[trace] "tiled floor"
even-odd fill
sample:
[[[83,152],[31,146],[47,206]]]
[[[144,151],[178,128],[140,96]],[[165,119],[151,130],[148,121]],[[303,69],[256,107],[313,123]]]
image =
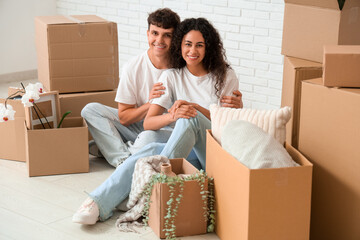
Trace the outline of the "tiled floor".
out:
[[[30,239],[39,240],[43,239],[50,240],[64,239],[65,240],[82,239],[86,240],[97,239],[104,239],[109,240],[113,239],[134,240],[159,240],[150,228],[140,229],[140,234],[119,232],[115,226],[115,221],[120,212],[117,211],[112,218],[107,221],[98,223],[93,226],[82,226],[78,224],[72,223],[71,218],[74,212],[86,197],[85,191],[90,192],[106,179],[110,175],[114,169],[106,163],[104,159],[95,158],[90,156],[90,173],[37,177],[27,177],[26,163],[0,159],[0,240],[26,240]],[[220,240],[215,234],[206,234],[206,235],[187,237],[182,237],[183,240]],[[21,87],[19,82],[0,84],[0,97],[3,98],[7,96],[7,88],[10,86]],[[25,86],[30,82],[35,82],[36,80],[23,81]]]

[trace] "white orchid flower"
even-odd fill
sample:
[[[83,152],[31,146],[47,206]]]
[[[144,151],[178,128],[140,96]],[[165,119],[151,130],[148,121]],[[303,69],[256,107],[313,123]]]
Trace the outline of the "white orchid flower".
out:
[[[26,89],[25,87],[26,93],[22,96],[21,100],[25,107],[29,107],[33,106],[33,103],[34,101],[39,99],[40,97],[37,89],[35,90],[34,90],[30,88]]]
[[[0,122],[5,122],[9,120],[14,120],[14,116],[16,111],[15,111],[11,105],[7,104],[7,106],[6,108],[4,104],[0,104]]]
[[[34,84],[30,83],[29,83],[27,87],[25,87],[25,90],[26,92],[30,91],[34,91],[38,93],[43,93],[43,87],[42,83],[38,82]]]

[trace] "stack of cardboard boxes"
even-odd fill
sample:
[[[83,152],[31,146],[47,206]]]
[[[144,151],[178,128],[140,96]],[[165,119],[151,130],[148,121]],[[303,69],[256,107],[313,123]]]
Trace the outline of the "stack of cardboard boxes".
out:
[[[337,0],[316,1],[294,0],[285,0],[283,39],[282,53],[284,57],[284,71],[282,99],[282,106],[293,106],[293,116],[290,124],[288,124],[286,141],[300,150],[314,165],[311,216],[310,239],[360,239],[360,230],[358,226],[360,219],[360,177],[359,173],[360,169],[360,74],[360,1],[354,0],[346,0],[341,11]]]
[[[47,93],[42,95],[38,103],[41,110],[51,122],[53,128],[49,129],[36,128],[31,122],[38,122],[37,118],[33,116],[33,109],[23,107],[20,99],[7,101],[16,109],[15,120],[0,124],[1,135],[9,137],[0,139],[0,158],[27,162],[29,176],[33,176],[85,172],[89,171],[88,146],[88,129],[85,121],[80,117],[81,110],[88,102],[97,102],[114,107],[118,107],[114,101],[119,78],[117,24],[93,15],[82,15],[80,16],[44,16],[35,18],[36,45],[38,61],[38,80],[42,82]],[[61,128],[56,128],[63,114],[68,111],[72,111],[64,121]],[[18,89],[9,89],[9,96],[13,93]],[[0,102],[6,102],[2,98]]]

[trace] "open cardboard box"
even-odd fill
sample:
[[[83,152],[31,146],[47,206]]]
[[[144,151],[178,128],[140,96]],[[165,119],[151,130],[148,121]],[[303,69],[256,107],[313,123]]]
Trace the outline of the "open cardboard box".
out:
[[[216,206],[216,224],[215,231],[221,240],[232,240],[236,239],[259,240],[267,239],[286,240],[303,240],[309,238],[310,224],[310,212],[312,177],[312,165],[307,159],[291,146],[287,144],[286,148],[288,152],[295,161],[302,166],[297,167],[264,169],[249,169],[223,149],[213,137],[209,129],[207,135],[206,158],[206,169],[209,176],[214,178],[214,182]]]
[[[29,176],[35,176],[61,174],[89,172],[88,140],[88,130],[87,125],[84,119],[80,117],[74,118],[65,118],[60,128],[57,127],[60,120],[58,92],[49,92],[40,95],[40,99],[35,101],[38,108],[38,114],[34,113],[35,106],[25,108],[25,113],[26,123],[23,127],[25,134],[26,159]],[[41,124],[37,116],[41,116],[39,108],[44,115],[42,119],[43,124]],[[45,120],[46,116],[47,122]]]
[[[115,22],[111,22],[94,15],[85,15],[63,16],[39,16],[35,18],[35,35],[38,65],[38,78],[47,90],[52,91],[56,90],[60,93],[95,91],[112,90],[117,87],[119,80],[118,51],[118,45],[117,26]]]
[[[199,183],[195,180],[191,181],[185,181],[183,194],[175,221],[176,229],[176,236],[188,236],[206,233],[207,225],[204,215],[204,203],[201,196]],[[167,184],[159,184],[154,185],[152,190],[151,201],[149,212],[149,219],[148,224],[159,238],[165,238],[164,226],[165,220],[164,218],[167,213],[167,205],[166,203],[169,199],[169,188]],[[170,159],[173,172],[177,174],[195,174],[198,170],[187,161],[184,159]],[[175,194],[177,195],[179,191],[177,187]],[[207,183],[205,183],[206,189],[207,191]]]
[[[86,123],[83,118],[79,118],[65,118],[61,128],[47,129],[36,129],[32,130],[24,126],[25,132],[26,159],[29,176],[35,176],[61,174],[78,173],[89,172],[88,138],[88,131]]]
[[[360,203],[360,114],[360,88],[331,88],[324,86],[321,78],[303,81],[301,103],[301,114],[300,118],[301,124],[299,135],[299,150],[314,164],[311,218],[311,226],[310,233],[311,239],[321,239],[334,240],[343,239],[350,240],[360,239],[360,230],[359,226],[360,218],[360,213],[359,209]]]
[[[322,76],[322,64],[297,58],[289,57],[284,55],[284,60],[283,81],[282,90],[281,105],[282,107],[287,106],[291,106],[291,117],[290,121],[286,125],[286,142],[296,148],[298,147],[298,137],[300,112],[301,86],[301,82],[304,80],[320,77]]]
[[[6,122],[0,123],[0,135],[3,137],[0,137],[0,159],[3,159],[21,161],[26,162],[25,153],[25,133],[23,127],[25,120],[25,114],[24,107],[20,99],[9,99],[6,104],[10,104],[16,112],[15,115],[15,120],[8,121]],[[5,99],[0,99],[0,103],[5,104]]]
[[[323,85],[331,87],[360,87],[360,45],[325,45],[324,48],[324,64]]]
[[[344,45],[360,45],[360,1],[356,0],[346,0],[342,10],[339,9],[339,5],[337,0],[319,0],[315,1],[309,0],[284,0],[285,2],[282,48],[282,54],[285,55],[304,59],[317,62],[323,62],[323,45],[329,44]]]

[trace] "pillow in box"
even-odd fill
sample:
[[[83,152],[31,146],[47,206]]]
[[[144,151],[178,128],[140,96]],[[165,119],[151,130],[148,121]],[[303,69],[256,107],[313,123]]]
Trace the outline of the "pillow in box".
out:
[[[250,169],[277,168],[299,166],[291,157],[282,144],[281,144],[271,136],[255,125],[249,122],[241,120],[232,120],[225,125],[222,133],[221,140],[223,149],[229,153],[240,162]]]
[[[286,136],[286,123],[290,120],[291,114],[291,108],[287,106],[279,109],[268,110],[246,109],[247,108],[239,109],[221,107],[215,104],[210,105],[211,125],[211,129],[213,137],[221,144],[221,136],[223,127],[231,120],[244,120],[256,125],[272,136],[282,144],[284,144]]]

